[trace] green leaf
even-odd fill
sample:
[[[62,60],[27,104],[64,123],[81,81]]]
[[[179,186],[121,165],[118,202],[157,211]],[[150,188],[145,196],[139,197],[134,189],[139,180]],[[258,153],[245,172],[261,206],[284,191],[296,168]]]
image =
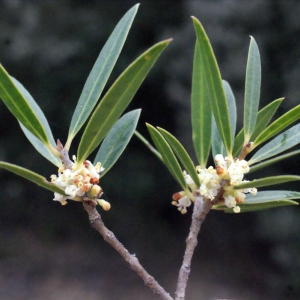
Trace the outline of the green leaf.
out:
[[[127,113],[118,120],[111,129],[103,141],[98,152],[94,161],[94,166],[97,162],[101,162],[101,164],[104,168],[103,172],[100,173],[102,178],[112,166],[113,166],[124,150],[129,142],[135,130],[140,115],[141,109],[137,109]]]
[[[88,156],[100,143],[128,105],[149,71],[163,50],[164,50],[171,40],[166,40],[155,45],[146,51],[131,64],[119,77],[110,88],[94,111],[85,129],[79,145],[77,157],[78,164],[82,163]]]
[[[29,131],[19,122],[19,124],[25,135],[37,151],[48,160],[56,166],[59,167],[61,164],[61,160],[49,150],[49,148],[35,136]]]
[[[268,139],[275,135],[282,130],[300,118],[300,105],[299,105],[292,109],[276,120],[270,125],[255,139],[252,148],[256,147]]]
[[[300,199],[300,192],[295,191],[283,190],[269,190],[267,191],[263,191],[257,192],[257,195],[247,194],[245,200],[243,201],[247,203],[245,204],[249,204],[258,203],[272,201],[277,201],[291,199]]]
[[[252,142],[266,127],[270,121],[279,106],[284,99],[285,98],[280,98],[273,101],[266,106],[258,112],[256,123],[254,130],[252,134],[251,138]],[[233,156],[237,157],[243,146],[244,140],[244,127],[238,134],[235,139],[234,143]]]
[[[201,55],[201,61],[199,61],[200,65],[199,70],[202,74],[203,78],[202,82],[205,82],[205,86],[202,86],[202,89],[206,89],[206,92],[201,94],[203,98],[205,94],[208,98],[211,103],[212,109],[216,123],[218,129],[224,145],[227,152],[230,155],[232,151],[232,145],[231,134],[230,121],[227,102],[223,88],[222,83],[220,72],[210,43],[205,31],[199,21],[194,17],[192,17],[197,37],[197,42],[198,42]],[[210,124],[205,124],[205,126],[210,126]],[[200,145],[196,145],[197,147]]]
[[[216,124],[214,116],[212,118],[212,152],[213,160],[217,154],[222,154],[224,157],[227,156],[226,150],[224,146],[223,142]]]
[[[139,4],[137,4],[127,12],[119,22],[110,36],[100,53],[88,77],[81,94],[72,118],[68,136],[68,140],[66,146],[68,150],[72,140],[83,125],[89,116],[97,102],[109,77],[124,44],[138,8]]]
[[[21,167],[16,165],[1,161],[0,162],[0,167],[14,173],[31,181],[44,188],[53,192],[56,192],[60,194],[65,195],[64,190],[60,187],[57,186],[52,183],[47,181],[46,178],[30,170]]]
[[[203,71],[203,55],[200,50],[198,42],[196,42],[195,49],[193,67],[192,83],[191,106],[192,132],[192,136],[194,147],[199,164],[203,167],[205,167],[207,162],[210,151],[211,141],[211,125],[212,113],[209,94],[209,87],[207,86],[206,75]]]
[[[244,144],[247,144],[250,140],[252,134],[254,130],[256,122],[258,109],[260,95],[261,75],[261,67],[260,56],[259,52],[258,47],[253,37],[249,37],[251,38],[249,49],[246,71],[245,90],[244,118],[244,135],[245,139]]]
[[[222,80],[222,82],[225,94],[229,112],[230,122],[231,131],[232,137],[232,142],[233,144],[234,140],[236,129],[237,118],[236,101],[232,90],[228,82],[224,80]]]
[[[192,179],[199,188],[200,186],[200,180],[196,171],[196,169],[192,161],[192,160],[183,146],[172,134],[167,131],[163,129],[158,127],[158,129],[175,153],[182,165],[186,171],[191,177]]]
[[[188,189],[187,188],[187,185],[180,166],[171,148],[164,138],[163,137],[161,133],[151,125],[150,124],[146,124],[152,139],[156,147],[162,156],[163,161],[166,166],[173,177],[174,177],[184,190]]]
[[[265,161],[261,163],[255,164],[255,165],[250,167],[250,169],[249,173],[254,172],[261,169],[273,164],[291,157],[300,153],[300,150],[296,150],[276,157]]]
[[[251,212],[268,209],[292,205],[299,205],[299,203],[295,201],[289,200],[277,200],[259,203],[247,203],[246,200],[243,203],[238,205],[240,208],[240,212]],[[218,210],[222,210],[227,213],[234,213],[232,208],[229,208],[224,205],[217,205],[212,208],[213,209]]]
[[[300,194],[299,192],[283,190],[272,190],[270,191],[262,191],[257,193],[256,195],[248,194],[247,195],[243,203],[238,205],[241,209],[241,212],[247,212],[265,209],[282,206],[291,205],[298,205],[298,202],[292,201],[290,199],[300,199]],[[213,209],[222,210],[226,212],[233,212],[232,208],[229,208],[224,205],[213,206]]]
[[[34,135],[19,121],[19,125],[30,142],[38,152],[52,163],[58,167],[60,166],[61,162],[58,156],[56,156],[60,153],[55,150],[55,142],[50,127],[46,118],[44,114],[38,105],[29,93],[22,84],[15,79],[11,77],[15,85],[25,98],[29,104],[33,109],[41,123],[47,135],[48,140],[50,144],[45,144]],[[57,152],[57,155],[53,153]]]
[[[257,162],[261,161],[276,155],[300,143],[300,124],[298,124],[289,129],[283,133],[279,135],[271,141],[256,152],[253,156],[248,162],[249,165],[253,164]]]
[[[15,85],[25,98],[28,103],[33,110],[43,127],[46,133],[49,142],[53,147],[57,147],[51,130],[48,122],[43,112],[31,95],[19,81],[12,77],[11,78],[12,80]]]
[[[292,181],[296,181],[300,180],[300,176],[290,175],[283,175],[279,176],[274,176],[258,179],[257,179],[247,182],[234,186],[234,189],[243,189],[254,188],[272,185],[279,184]]]
[[[223,80],[222,79],[223,87],[225,92],[226,98],[226,100],[228,104],[230,120],[230,124],[232,136],[232,142],[233,144],[236,128],[236,118],[237,120],[236,111],[236,107],[235,98],[232,91],[230,86],[227,81]],[[213,158],[218,154],[222,154],[224,157],[227,156],[224,146],[215,122],[214,118],[213,116],[212,125],[212,148]]]
[[[0,97],[11,112],[28,130],[45,144],[49,144],[48,138],[44,128],[39,118],[38,114],[39,112],[35,111],[37,104],[33,107],[30,105],[33,103],[28,103],[26,98],[20,91],[17,86],[17,82],[11,78],[2,65],[0,63]]]

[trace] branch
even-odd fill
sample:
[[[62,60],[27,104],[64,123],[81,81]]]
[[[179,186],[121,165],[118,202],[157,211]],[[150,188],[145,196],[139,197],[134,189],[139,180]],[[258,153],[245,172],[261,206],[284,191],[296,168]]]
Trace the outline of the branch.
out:
[[[156,294],[163,300],[174,300],[158,283],[153,277],[149,275],[139,262],[135,255],[131,255],[125,247],[119,242],[115,236],[111,231],[107,229],[102,220],[100,215],[96,209],[96,203],[97,203],[94,199],[90,199],[86,197],[82,198],[84,209],[87,211],[91,225],[103,236],[104,240],[110,244],[125,260],[128,264],[130,268],[136,272],[144,281],[145,285],[149,287]],[[58,139],[57,144],[57,150],[61,152],[61,159],[66,169],[69,169],[73,163],[71,161],[69,157],[68,151],[64,147]]]
[[[210,200],[209,202],[204,201],[202,195],[197,195],[195,200],[192,218],[192,222],[189,234],[186,240],[186,248],[184,256],[182,265],[180,269],[177,285],[175,296],[175,300],[181,300],[185,299],[185,292],[188,279],[191,269],[191,262],[193,255],[195,249],[198,243],[197,238],[202,224],[207,214],[210,210],[213,204]]]
[[[149,275],[139,262],[135,255],[130,254],[126,248],[119,242],[115,236],[111,231],[107,229],[102,220],[100,215],[94,206],[84,201],[83,205],[89,216],[89,219],[92,226],[94,228],[101,234],[105,241],[109,243],[125,260],[131,269],[137,273],[143,280],[146,286],[147,286],[156,294],[163,300],[174,300],[158,283],[153,277]]]

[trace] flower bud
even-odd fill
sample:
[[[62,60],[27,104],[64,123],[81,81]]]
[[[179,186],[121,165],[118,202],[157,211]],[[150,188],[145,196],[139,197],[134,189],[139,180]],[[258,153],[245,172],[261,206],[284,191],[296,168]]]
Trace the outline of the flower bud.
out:
[[[95,184],[96,185],[93,185],[90,191],[90,196],[93,198],[97,196],[101,191],[102,190],[100,186]]]
[[[90,183],[93,184],[98,184],[99,183],[99,179],[94,177],[90,179]]]
[[[97,199],[98,204],[106,211],[110,210],[111,206],[110,203],[102,199]]]
[[[224,174],[224,167],[219,165],[220,166],[216,166],[216,170],[218,175],[220,175]]]
[[[240,208],[241,207],[237,206],[233,208],[233,210],[235,213],[239,213],[240,212]]]
[[[178,193],[174,193],[172,197],[173,200],[177,201],[182,198],[182,194],[181,196],[180,192],[176,192]]]

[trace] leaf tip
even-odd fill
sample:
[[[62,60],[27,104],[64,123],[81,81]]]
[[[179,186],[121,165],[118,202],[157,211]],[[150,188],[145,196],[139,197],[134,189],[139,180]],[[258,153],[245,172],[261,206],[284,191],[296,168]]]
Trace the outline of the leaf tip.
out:
[[[194,26],[198,26],[202,27],[201,23],[198,18],[197,18],[193,16],[191,16]]]
[[[258,46],[255,39],[254,38],[254,37],[250,35],[249,38],[250,36],[250,44],[252,44],[256,46],[258,49]]]
[[[137,3],[128,11],[133,10],[137,11],[140,5],[140,3]]]
[[[169,38],[169,39],[164,40],[159,43],[160,44],[166,44],[166,47],[172,40],[173,42],[173,38]]]

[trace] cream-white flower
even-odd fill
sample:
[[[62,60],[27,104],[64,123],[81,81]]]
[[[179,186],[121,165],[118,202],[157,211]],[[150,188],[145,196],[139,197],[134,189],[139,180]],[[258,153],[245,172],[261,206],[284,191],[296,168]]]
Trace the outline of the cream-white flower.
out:
[[[232,208],[236,206],[236,202],[235,198],[231,195],[226,195],[228,196],[224,196],[225,204],[228,208]]]
[[[104,170],[100,163],[97,163],[95,167],[91,162],[86,160],[79,168],[76,164],[76,158],[77,157],[73,156],[74,163],[71,165],[70,169],[65,169],[62,167],[59,168],[58,176],[54,175],[51,175],[51,181],[56,185],[64,189],[65,196],[55,193],[54,201],[59,201],[63,204],[66,204],[66,199],[72,199],[77,196],[83,196],[90,191],[93,186],[99,183],[99,179],[100,177],[99,173]]]
[[[71,196],[71,198],[74,198],[76,195],[78,189],[81,189],[74,185],[70,185],[66,187],[65,190],[65,194]]]
[[[186,195],[184,196],[177,201],[178,202],[173,201],[172,204],[178,207],[178,210],[183,214],[185,214],[187,211],[187,209],[185,209],[191,205],[191,201],[189,197]]]
[[[56,192],[54,192],[54,199],[52,200],[61,202],[62,205],[68,204],[67,203],[66,199],[68,198]]]
[[[245,193],[252,193],[254,196],[257,192],[256,188],[240,190],[236,190],[232,187],[246,181],[244,179],[244,174],[249,172],[250,169],[246,160],[241,160],[228,156],[224,158],[220,153],[215,156],[216,169],[210,166],[208,169],[197,166],[196,168],[201,186],[196,186],[196,185],[190,175],[185,170],[183,174],[190,192],[184,191],[174,194],[172,204],[177,206],[182,213],[186,213],[186,209],[194,200],[194,196],[196,191],[202,195],[205,200],[214,200],[222,188],[225,192],[221,195],[223,198],[226,206],[233,209],[236,213],[240,212],[240,207],[236,204],[242,203],[246,197]]]
[[[216,165],[221,165],[225,166],[226,164],[226,162],[223,156],[224,155],[218,154],[215,156],[215,159]]]
[[[179,192],[172,195],[174,196],[172,197],[174,201],[172,201],[172,204],[178,207],[178,210],[183,214],[185,214],[187,211],[187,209],[185,209],[191,205],[191,199],[187,194],[185,191],[181,191],[183,192]]]
[[[199,168],[197,170],[201,185],[200,184],[199,190],[200,194],[205,198],[211,200],[213,200],[217,194],[221,186],[220,183],[222,179],[217,175],[216,170],[212,167],[207,168],[209,169],[205,169]]]
[[[189,185],[193,185],[194,183],[194,182],[189,174],[188,175],[186,171],[183,172],[183,173],[185,180],[188,186]]]
[[[242,181],[244,177],[244,173],[246,173],[249,171],[249,167],[246,161],[244,160],[237,160],[234,162],[233,160],[230,164],[227,169],[228,175],[229,173],[230,181],[231,185],[236,185],[242,182]]]

